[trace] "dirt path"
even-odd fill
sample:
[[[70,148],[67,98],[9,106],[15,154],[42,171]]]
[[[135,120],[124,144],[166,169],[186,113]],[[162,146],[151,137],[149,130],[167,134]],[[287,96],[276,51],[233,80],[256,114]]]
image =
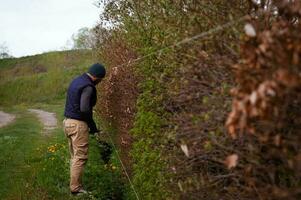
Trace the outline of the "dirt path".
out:
[[[0,111],[0,128],[14,121],[15,117],[14,115],[6,113],[2,111]]]
[[[30,112],[35,113],[38,117],[40,121],[44,126],[44,131],[47,132],[52,130],[56,128],[57,126],[57,121],[55,113],[48,112],[38,109],[28,109]]]

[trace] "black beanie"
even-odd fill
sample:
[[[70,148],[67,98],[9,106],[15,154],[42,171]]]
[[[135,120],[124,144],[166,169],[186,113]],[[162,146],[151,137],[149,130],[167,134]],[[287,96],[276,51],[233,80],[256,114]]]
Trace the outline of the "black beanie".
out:
[[[89,68],[88,73],[98,78],[102,78],[105,77],[106,72],[105,68],[102,64],[96,63],[94,64]]]

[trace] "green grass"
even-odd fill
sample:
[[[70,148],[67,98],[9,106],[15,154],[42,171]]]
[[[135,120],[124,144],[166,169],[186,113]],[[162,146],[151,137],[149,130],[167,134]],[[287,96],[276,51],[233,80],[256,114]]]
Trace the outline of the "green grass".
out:
[[[0,189],[0,193],[1,199],[25,199],[27,195],[35,191],[31,190],[34,183],[35,177],[37,173],[36,161],[38,161],[41,155],[35,154],[33,153],[38,146],[39,145],[44,143],[40,134],[41,126],[37,121],[35,117],[30,114],[25,112],[23,109],[19,108],[19,111],[15,112],[17,118],[15,122],[5,127],[0,129],[0,149],[1,153],[0,160],[1,165],[0,166],[1,175],[0,182],[1,186]]]
[[[72,50],[70,51],[50,52],[37,55],[18,58],[0,59],[0,106],[8,106],[21,104],[50,103],[65,99],[65,95],[68,85],[73,78],[85,72],[91,64],[97,61],[93,58],[91,50]]]
[[[42,69],[46,70],[58,66],[70,67],[88,64],[90,60],[92,60],[92,50],[70,50],[68,51],[60,51],[48,52],[46,53],[18,58],[12,58],[0,59],[0,71],[14,72],[14,75],[23,75],[28,74],[30,75],[34,73],[37,68],[41,70]]]

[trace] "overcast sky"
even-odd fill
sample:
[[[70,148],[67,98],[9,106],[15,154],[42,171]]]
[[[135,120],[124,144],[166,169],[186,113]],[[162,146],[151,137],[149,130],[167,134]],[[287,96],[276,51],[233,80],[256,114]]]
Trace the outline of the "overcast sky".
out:
[[[77,30],[83,27],[93,27],[99,19],[100,9],[93,5],[94,0],[0,0],[0,44],[5,42],[13,56],[17,57],[41,53],[52,50],[60,50]]]

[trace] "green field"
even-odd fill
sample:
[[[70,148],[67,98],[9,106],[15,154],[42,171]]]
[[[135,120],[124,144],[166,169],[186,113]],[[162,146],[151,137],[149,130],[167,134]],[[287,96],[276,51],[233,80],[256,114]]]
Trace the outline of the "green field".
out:
[[[83,73],[94,60],[91,51],[83,50],[79,51],[52,52],[39,55],[14,59],[4,59],[0,60],[0,105],[13,105],[25,103],[35,103],[39,102],[46,103],[50,103],[56,100],[63,100],[67,86],[72,78]]]

